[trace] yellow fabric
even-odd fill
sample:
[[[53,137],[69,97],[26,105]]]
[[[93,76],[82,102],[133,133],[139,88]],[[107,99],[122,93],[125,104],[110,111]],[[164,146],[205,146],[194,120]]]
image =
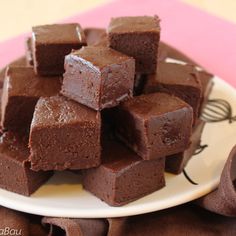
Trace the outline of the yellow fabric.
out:
[[[0,41],[7,39],[16,35],[30,30],[32,25],[38,25],[42,24],[51,23],[72,15],[81,12],[94,8],[112,0],[0,0]],[[236,0],[180,0],[182,1],[191,4],[209,12],[222,17],[229,20],[236,22]]]

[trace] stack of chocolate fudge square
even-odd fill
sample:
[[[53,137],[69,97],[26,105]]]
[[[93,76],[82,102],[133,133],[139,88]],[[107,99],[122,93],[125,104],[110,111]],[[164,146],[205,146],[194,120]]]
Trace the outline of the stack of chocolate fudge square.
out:
[[[81,172],[83,176],[83,187],[111,206],[120,206],[165,187],[164,170],[179,175],[199,146],[204,124],[200,119],[201,112],[212,88],[212,77],[184,55],[160,41],[160,19],[156,16],[139,16],[137,17],[126,17],[112,18],[107,29],[88,28],[83,30],[79,23],[37,26],[32,28],[32,36],[26,42],[26,55],[8,66],[0,80],[4,81],[1,104],[1,120],[2,132],[0,144],[0,187],[24,195],[30,195],[35,191],[56,171],[72,170]]]

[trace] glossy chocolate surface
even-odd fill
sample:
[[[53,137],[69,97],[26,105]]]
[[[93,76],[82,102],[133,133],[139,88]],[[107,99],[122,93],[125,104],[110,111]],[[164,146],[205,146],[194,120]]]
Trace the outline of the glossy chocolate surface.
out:
[[[65,96],[89,107],[95,110],[101,110],[105,108],[113,107],[117,105],[122,101],[132,96],[134,80],[135,66],[134,59],[118,52],[112,49],[106,47],[88,46],[89,47],[84,47],[80,50],[73,52],[65,58],[65,71],[62,89],[61,93]]]
[[[191,133],[191,129],[193,118],[192,108],[183,101],[176,97],[163,93],[155,93],[151,94],[138,96],[123,103],[118,107],[110,111],[110,119],[114,120],[115,126],[115,132],[118,138],[122,141],[144,159],[147,160],[155,159],[183,151],[188,147]]]
[[[46,76],[53,75],[62,75],[64,72],[64,57],[71,52],[72,49],[78,49],[87,44],[84,33],[80,25],[78,24],[55,24],[53,25],[46,25],[33,27],[32,38],[32,45],[33,61],[35,72],[38,74]]]
[[[73,24],[61,24],[45,25],[32,27],[33,36],[33,40],[34,40],[39,44],[70,44],[85,43],[85,36],[83,31],[80,25],[76,23],[71,23]]]
[[[31,150],[30,160],[32,169],[37,171],[40,170],[59,170],[72,169],[72,170],[89,168],[97,166],[100,164],[100,153],[101,149],[100,144],[100,137],[101,121],[100,114],[84,106],[60,96],[56,96],[48,98],[40,98],[36,106],[31,126],[29,146]]]
[[[9,67],[5,78],[2,99],[2,125],[3,129],[9,130],[28,129],[31,122],[36,102],[41,97],[53,96],[59,93],[61,86],[61,81],[60,77],[56,77],[44,78],[35,75],[32,67]]]

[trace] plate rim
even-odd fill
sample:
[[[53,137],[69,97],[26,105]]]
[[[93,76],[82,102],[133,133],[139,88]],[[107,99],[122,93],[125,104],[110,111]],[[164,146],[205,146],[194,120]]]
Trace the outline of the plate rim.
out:
[[[56,209],[53,207],[44,206],[44,207],[30,203],[30,204],[25,201],[18,203],[22,200],[17,200],[17,197],[24,198],[31,198],[12,193],[4,189],[0,189],[0,205],[15,210],[31,214],[54,217],[84,218],[106,218],[121,217],[130,216],[148,213],[163,210],[172,207],[180,205],[196,199],[203,196],[212,191],[218,186],[220,179],[220,175],[211,180],[206,183],[201,184],[201,187],[196,187],[196,190],[191,192],[192,193],[186,192],[176,199],[175,200],[175,204],[171,204],[170,198],[169,201],[165,202],[165,198],[156,202],[145,203],[145,207],[143,209],[142,204],[136,205],[127,205],[119,207],[113,207],[109,206],[109,208],[94,211],[91,217],[91,210],[83,209],[78,210],[78,208],[73,209],[69,209],[70,213],[66,212],[64,208]],[[222,79],[214,75],[213,81],[232,91],[232,93],[236,93],[236,89],[231,85]],[[8,194],[17,195],[12,198],[7,200],[4,194],[5,192]]]

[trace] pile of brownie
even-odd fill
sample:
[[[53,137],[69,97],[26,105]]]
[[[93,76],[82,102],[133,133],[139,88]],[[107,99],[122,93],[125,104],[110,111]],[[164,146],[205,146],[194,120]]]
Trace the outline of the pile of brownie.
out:
[[[83,177],[82,185],[85,189],[112,206],[120,206],[165,187],[164,170],[176,174],[181,173],[189,160],[199,147],[204,122],[200,120],[200,115],[212,88],[212,76],[186,56],[160,41],[160,19],[156,16],[141,16],[112,18],[107,29],[88,28],[83,30],[79,24],[61,24],[32,27],[32,36],[26,42],[26,55],[11,64],[1,72],[1,82],[3,82],[1,106],[1,121],[2,133],[0,143],[0,187],[24,195],[31,195],[56,171],[70,170],[81,173]]]

